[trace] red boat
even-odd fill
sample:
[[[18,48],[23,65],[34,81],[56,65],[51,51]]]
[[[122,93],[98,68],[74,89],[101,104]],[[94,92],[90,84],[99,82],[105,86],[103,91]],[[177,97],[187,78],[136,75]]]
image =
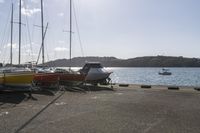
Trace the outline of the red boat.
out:
[[[54,87],[59,84],[60,74],[61,73],[36,73],[34,77],[33,82],[36,86],[41,87]]]
[[[85,79],[86,75],[78,73],[62,73],[61,72],[60,77],[59,81],[60,79],[60,84],[64,84],[65,85],[69,83],[72,84],[77,83],[75,84],[82,83],[86,80]]]
[[[50,73],[46,72],[48,73],[36,73],[34,77],[33,82],[36,85],[34,86],[41,87],[56,87],[61,84],[62,85],[74,84],[74,83],[78,84],[79,83],[83,83],[85,80],[86,75],[78,73],[70,72],[72,73],[68,72],[58,73],[56,72]]]

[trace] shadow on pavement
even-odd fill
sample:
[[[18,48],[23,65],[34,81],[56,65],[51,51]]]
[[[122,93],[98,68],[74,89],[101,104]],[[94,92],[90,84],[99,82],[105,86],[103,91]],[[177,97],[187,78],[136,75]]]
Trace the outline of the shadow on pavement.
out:
[[[75,92],[85,92],[86,93],[88,91],[114,91],[113,87],[108,86],[104,87],[106,86],[100,86],[86,85],[82,85],[80,86],[66,86],[64,87],[66,91]]]
[[[22,102],[23,100],[27,98],[27,97],[28,96],[23,93],[18,93],[14,92],[16,93],[10,92],[2,92],[1,90],[0,95],[0,106],[5,104],[6,103],[14,104],[18,104]]]
[[[32,90],[32,91],[29,89],[12,88],[11,88],[0,88],[0,108],[4,108],[2,107],[9,105],[13,105],[13,106],[22,102],[22,101],[33,100],[37,101],[39,99],[37,99],[31,94],[45,95],[50,96],[54,96],[57,91],[47,90],[49,89],[41,90]]]

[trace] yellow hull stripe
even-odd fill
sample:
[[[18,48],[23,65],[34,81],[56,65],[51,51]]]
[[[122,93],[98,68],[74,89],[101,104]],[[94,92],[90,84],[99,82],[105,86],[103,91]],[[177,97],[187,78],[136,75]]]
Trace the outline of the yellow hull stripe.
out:
[[[34,76],[34,73],[6,73],[4,74],[0,74],[0,84],[9,85],[20,85],[31,84],[33,80]]]

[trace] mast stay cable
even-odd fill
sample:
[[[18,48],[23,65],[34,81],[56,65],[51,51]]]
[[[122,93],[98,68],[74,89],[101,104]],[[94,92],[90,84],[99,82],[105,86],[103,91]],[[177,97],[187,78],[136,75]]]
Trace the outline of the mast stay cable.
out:
[[[2,45],[5,45],[6,41],[5,43],[5,38],[7,37],[5,37],[8,30],[8,24],[10,23],[6,23],[9,22],[11,11],[13,9],[10,9],[8,13],[8,15],[6,19],[7,21],[6,22],[4,30],[2,32],[2,38],[0,46],[2,48],[4,48],[6,47]],[[4,57],[4,59],[2,58],[4,60],[5,59],[5,53],[6,55],[5,50],[3,50],[3,54],[4,56],[0,56],[3,57]],[[2,51],[2,50],[1,48],[0,52]],[[8,43],[8,38],[7,41]]]
[[[30,31],[29,22],[26,14],[26,19],[27,27],[28,37],[30,45],[31,58],[33,61],[33,52],[32,43]],[[24,0],[25,9],[27,9],[27,5],[25,1]]]
[[[75,20],[76,24],[77,29],[76,27],[77,30],[79,43],[80,45],[82,55],[84,58],[84,54],[83,47],[80,35],[79,26],[77,20],[76,12],[75,7],[74,5],[76,4],[71,4],[73,5],[74,15]]]
[[[41,45],[38,56],[36,63],[36,66],[38,64],[40,55],[42,51],[42,43]],[[48,27],[48,23],[47,23],[43,37],[44,40],[45,38]]]

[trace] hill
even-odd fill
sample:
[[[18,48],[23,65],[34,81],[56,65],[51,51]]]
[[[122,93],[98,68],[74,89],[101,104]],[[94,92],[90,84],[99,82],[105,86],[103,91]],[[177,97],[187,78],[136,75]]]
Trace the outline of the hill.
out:
[[[196,58],[187,58],[180,56],[181,57],[165,56],[146,56],[144,57],[139,57],[127,59],[120,59],[113,57],[78,57],[72,58],[72,67],[82,67],[87,61],[90,62],[101,62],[103,66],[110,67],[200,67],[200,59]],[[68,67],[70,63],[71,62],[67,59],[58,59],[58,60],[48,62],[45,64],[49,66],[60,67]]]

